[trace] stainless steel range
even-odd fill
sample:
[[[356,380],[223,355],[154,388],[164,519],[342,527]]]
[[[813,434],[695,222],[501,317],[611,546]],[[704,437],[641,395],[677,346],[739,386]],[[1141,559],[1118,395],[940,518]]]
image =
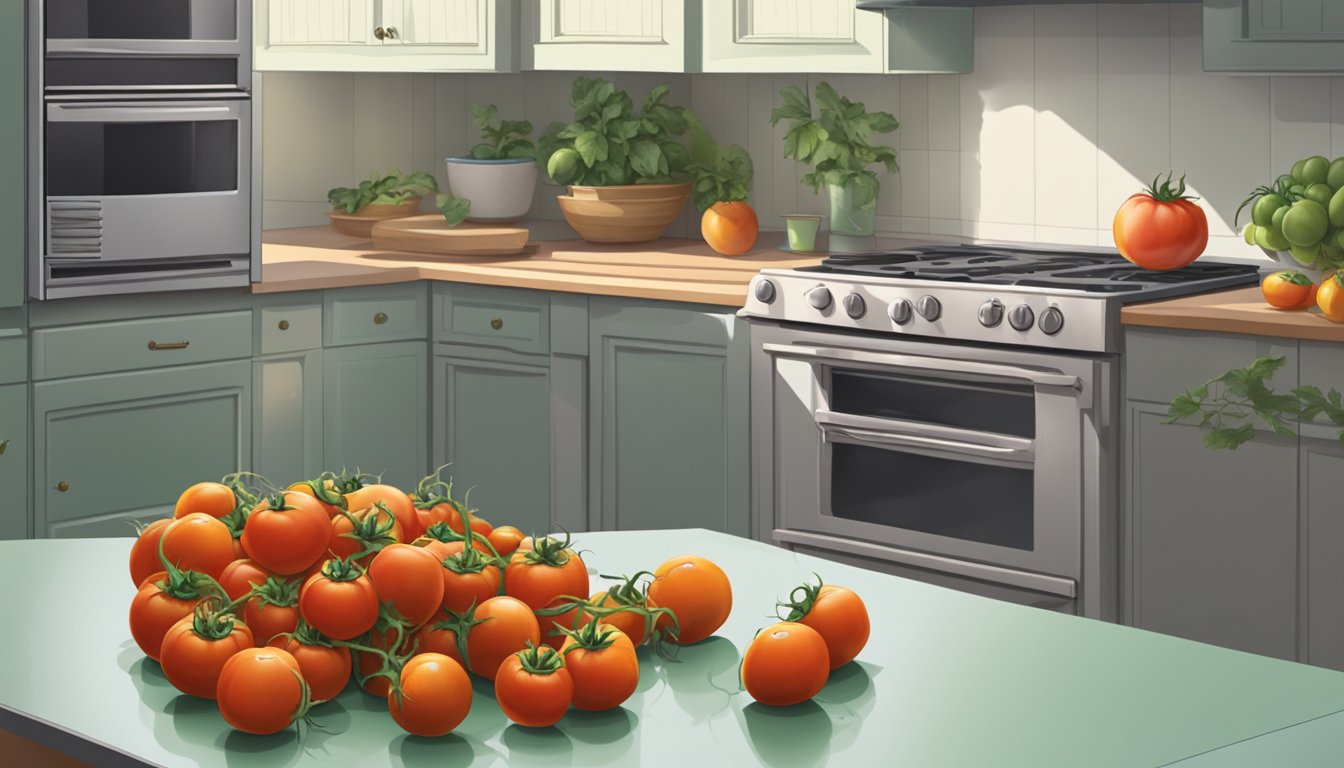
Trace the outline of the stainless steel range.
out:
[[[832,256],[816,267],[764,271],[752,281],[743,315],[751,321],[755,515],[759,536],[786,547],[994,597],[1104,619],[1116,619],[1119,309],[1124,304],[1256,283],[1256,266],[1202,261],[1172,272],[1143,271],[1113,251],[1010,246],[926,245]]]

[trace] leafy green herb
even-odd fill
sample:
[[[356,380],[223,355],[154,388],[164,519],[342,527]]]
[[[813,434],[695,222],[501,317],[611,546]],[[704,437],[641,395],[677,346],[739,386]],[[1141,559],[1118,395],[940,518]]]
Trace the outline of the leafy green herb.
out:
[[[498,109],[494,104],[483,107],[472,104],[470,110],[473,120],[481,130],[481,137],[485,141],[472,147],[471,156],[476,159],[495,160],[534,157],[536,146],[528,138],[533,130],[532,123],[524,120],[498,120]]]
[[[1296,432],[1287,425],[1289,421],[1309,420],[1323,414],[1335,425],[1341,427],[1340,442],[1344,445],[1344,405],[1339,391],[1331,389],[1327,396],[1316,386],[1299,386],[1289,394],[1278,394],[1268,386],[1268,381],[1285,363],[1284,356],[1261,356],[1249,366],[1231,370],[1175,397],[1162,423],[1195,422],[1206,431],[1203,444],[1210,449],[1235,449],[1254,437],[1255,428],[1252,419],[1258,418],[1280,436],[1296,436]]]
[[[415,197],[437,192],[439,187],[433,176],[423,172],[416,172],[406,175],[397,169],[383,173],[375,173],[354,188],[333,188],[328,193],[328,199],[334,208],[352,215],[368,204],[400,205]]]
[[[787,119],[792,124],[785,136],[785,156],[812,165],[814,170],[803,177],[801,181],[818,193],[823,185],[844,186],[852,182],[856,188],[854,199],[858,207],[866,209],[875,205],[879,189],[878,176],[867,166],[880,163],[891,173],[899,171],[893,147],[870,144],[871,136],[893,132],[900,126],[894,116],[886,112],[868,112],[863,102],[853,102],[837,93],[826,81],[816,85],[815,94],[819,109],[815,118],[808,94],[793,85],[779,92],[784,103],[771,111],[771,125]]]
[[[693,114],[689,114],[692,162],[690,170],[695,180],[693,198],[698,210],[702,213],[717,202],[747,201],[754,172],[753,164],[749,155],[741,146],[733,145],[723,150]]]
[[[436,199],[436,204],[450,227],[455,227],[466,219],[470,212],[470,203],[469,199],[443,194],[439,194]]]
[[[580,77],[575,80],[571,93],[574,122],[550,124],[539,139],[539,157],[544,160],[548,174],[556,183],[599,186],[680,181],[687,177],[691,163],[690,154],[678,138],[686,133],[692,119],[687,108],[667,104],[664,100],[670,89],[666,84],[655,87],[644,100],[641,112],[635,113],[633,98],[606,79]]]

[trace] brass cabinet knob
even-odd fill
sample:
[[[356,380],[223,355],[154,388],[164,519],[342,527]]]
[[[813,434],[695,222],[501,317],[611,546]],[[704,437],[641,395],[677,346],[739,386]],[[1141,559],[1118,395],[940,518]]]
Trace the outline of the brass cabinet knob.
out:
[[[69,483],[65,481],[61,481],[57,483],[56,488],[58,491],[63,493],[69,491]]]
[[[375,38],[381,41],[388,37],[387,32],[383,27],[379,26],[374,30],[374,34]]]
[[[495,330],[500,330],[503,326],[503,321],[501,317],[495,317],[491,319],[490,324],[491,328]]]
[[[388,319],[388,315],[382,312],[377,312],[374,317],[374,324],[381,325],[386,323]]]
[[[279,330],[284,331],[288,330],[290,326],[289,320],[280,320],[278,324]]]
[[[8,438],[4,440],[0,441],[0,455],[4,454],[10,441]]]
[[[392,39],[396,39],[399,34],[395,27],[386,27],[386,34],[387,38]]]

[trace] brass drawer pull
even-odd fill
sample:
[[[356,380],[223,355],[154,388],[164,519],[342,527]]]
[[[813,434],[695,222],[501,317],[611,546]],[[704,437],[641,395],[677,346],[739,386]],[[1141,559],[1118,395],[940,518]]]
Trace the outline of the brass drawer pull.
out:
[[[56,490],[63,493],[68,491],[70,486],[68,482],[64,481],[60,481],[56,486]]]
[[[148,349],[152,351],[186,349],[189,345],[190,341],[186,341],[171,343],[161,343],[151,340],[148,344]]]
[[[279,330],[284,331],[288,330],[290,326],[289,320],[280,320],[278,324]]]
[[[501,317],[493,317],[490,322],[490,327],[495,330],[499,330],[502,329],[504,323]]]
[[[381,325],[386,323],[388,319],[388,315],[382,312],[377,312],[374,317],[374,324]]]
[[[375,38],[379,40],[390,39],[397,39],[398,33],[395,27],[377,27],[374,31]]]
[[[10,441],[11,440],[7,439],[0,442],[0,455],[4,454]]]

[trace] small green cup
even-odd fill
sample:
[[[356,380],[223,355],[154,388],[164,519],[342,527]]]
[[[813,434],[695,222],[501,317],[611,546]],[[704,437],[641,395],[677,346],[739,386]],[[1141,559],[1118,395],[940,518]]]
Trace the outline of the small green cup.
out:
[[[783,216],[786,225],[787,239],[789,250],[796,252],[814,252],[816,247],[816,239],[822,217],[818,215],[804,214],[787,214]]]

